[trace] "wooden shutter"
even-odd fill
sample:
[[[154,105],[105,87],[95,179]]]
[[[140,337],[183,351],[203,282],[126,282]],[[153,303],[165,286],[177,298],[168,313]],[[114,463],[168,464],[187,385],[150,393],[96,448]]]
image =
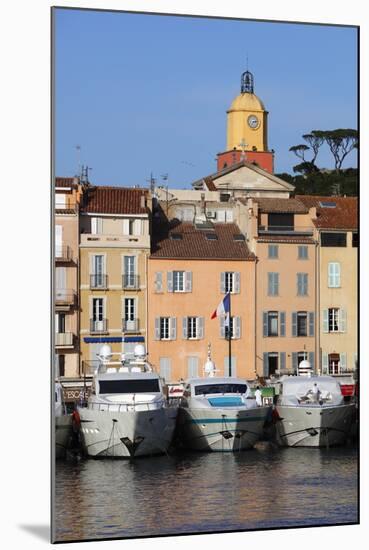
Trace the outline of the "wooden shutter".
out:
[[[240,272],[235,272],[234,275],[234,285],[233,292],[238,294],[239,292],[240,294]]]
[[[188,335],[188,317],[183,317],[182,320],[182,335],[183,339],[187,339]]]
[[[174,272],[170,271],[168,272],[167,273],[167,291],[169,292],[173,292],[173,273]]]
[[[226,291],[226,276],[225,272],[221,272],[221,293],[223,293],[223,295]]]
[[[219,320],[220,322],[220,334],[221,338],[225,338],[225,318],[224,316],[220,316]]]
[[[328,355],[327,353],[323,353],[322,356],[322,374],[328,374]]]
[[[165,381],[167,384],[171,379],[171,362],[170,358],[164,357],[159,358],[159,363],[160,375]]]
[[[198,377],[198,370],[199,358],[197,357],[188,357],[187,363],[188,367],[188,378],[194,378]]]
[[[340,309],[339,312],[339,331],[342,332],[346,332],[347,328],[347,317],[346,310],[344,309]]]
[[[328,309],[324,309],[323,312],[323,320],[322,318],[323,326],[323,331],[324,333],[328,333],[329,331],[329,311]]]
[[[286,352],[280,352],[280,370],[283,371],[286,369]]]
[[[297,335],[297,312],[293,312],[292,315],[292,337],[296,337]]]
[[[162,276],[162,272],[156,272],[155,275],[155,282],[154,280],[155,288],[155,292],[162,292],[163,290]]]
[[[298,364],[298,356],[297,352],[292,352],[292,368],[294,372],[297,372]]]
[[[267,337],[268,335],[268,312],[263,312],[263,337]]]
[[[315,353],[313,352],[308,352],[308,360],[312,368],[313,373],[315,369]]]
[[[269,368],[268,353],[264,352],[263,355],[263,377],[268,377],[269,373]]]
[[[344,353],[340,353],[340,368],[341,372],[345,372],[347,369],[347,356],[346,352],[342,352]]]
[[[285,336],[285,319],[286,315],[285,312],[280,312],[280,336],[283,337]]]
[[[234,338],[239,339],[241,338],[241,317],[237,316],[233,318],[234,328],[235,326],[234,333]]]
[[[309,335],[310,337],[314,337],[314,333],[315,333],[314,329],[315,323],[315,316],[314,312],[309,312]]]
[[[141,229],[142,225],[141,223],[141,219],[135,219],[134,222],[134,230],[133,232],[135,236],[140,236],[141,234]]]
[[[156,317],[158,318],[155,318],[155,326],[154,339],[156,340],[160,340],[160,317]]]
[[[123,219],[122,223],[123,227],[123,235],[129,235],[129,219]]]
[[[170,320],[170,328],[169,326],[170,334],[170,339],[172,340],[176,340],[176,317],[171,317]]]
[[[185,282],[184,280],[185,288],[185,292],[192,292],[192,272],[188,271],[189,272],[185,272]]]
[[[204,337],[204,317],[198,317],[197,320],[197,334],[198,334],[197,338],[199,339],[203,339]]]

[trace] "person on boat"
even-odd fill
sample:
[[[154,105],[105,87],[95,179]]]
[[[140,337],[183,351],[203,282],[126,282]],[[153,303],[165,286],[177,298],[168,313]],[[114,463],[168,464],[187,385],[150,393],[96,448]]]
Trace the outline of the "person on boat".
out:
[[[314,382],[313,389],[312,388],[313,398],[315,402],[319,402],[320,397],[320,393],[321,393],[316,382]]]
[[[255,397],[257,406],[262,406],[262,393],[259,387],[260,386],[257,386],[255,392]]]

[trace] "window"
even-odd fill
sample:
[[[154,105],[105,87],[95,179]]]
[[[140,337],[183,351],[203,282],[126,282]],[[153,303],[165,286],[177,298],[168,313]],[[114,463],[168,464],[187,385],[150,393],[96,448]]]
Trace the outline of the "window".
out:
[[[204,318],[202,317],[189,316],[183,318],[183,339],[202,339],[204,332]]]
[[[171,379],[171,358],[167,357],[160,357],[159,360],[159,365],[160,375],[164,380],[167,384]]]
[[[91,332],[97,332],[106,330],[106,321],[104,318],[104,298],[93,298],[92,303],[92,309]]]
[[[271,296],[278,296],[279,292],[279,273],[269,272],[268,275],[268,295]]]
[[[306,273],[297,273],[297,295],[300,296],[307,296],[308,294],[308,274]]]
[[[92,258],[92,264],[91,287],[94,288],[105,288],[106,284],[106,277],[104,271],[105,271],[104,266],[104,261],[105,259],[104,255],[94,255]]]
[[[197,317],[187,317],[187,338],[190,339],[196,339],[197,337]]]
[[[99,380],[99,389],[101,394],[115,394],[148,393],[160,393],[159,380],[157,379],[135,379],[131,380],[127,379],[123,380]]]
[[[202,384],[195,387],[195,395],[220,394],[230,393],[234,393],[245,394],[247,390],[247,384],[227,383],[218,384],[214,383],[215,384]]]
[[[268,223],[269,229],[273,229],[273,228],[277,229],[292,230],[294,229],[294,214],[286,213],[268,213]]]
[[[232,316],[230,320],[230,328],[227,323],[226,325],[225,318],[221,318],[221,333],[222,337],[228,339],[230,334],[231,339],[239,339],[241,336],[241,318],[237,316]]]
[[[125,321],[134,321],[135,317],[135,299],[133,298],[125,298],[124,301],[124,315]]]
[[[338,332],[339,330],[339,309],[337,308],[330,308],[328,311],[328,332]]]
[[[271,259],[277,259],[278,257],[278,245],[268,245],[268,258]]]
[[[184,285],[185,273],[184,271],[174,271],[173,274],[173,291],[176,292],[183,292],[185,289]]]
[[[328,265],[328,287],[333,288],[339,288],[340,286],[340,263],[336,262],[329,262]]]
[[[100,218],[91,218],[91,233],[95,235],[102,234],[103,230],[102,228],[103,226],[103,220]]]
[[[65,313],[57,313],[55,316],[55,332],[58,333],[65,333],[66,321],[65,323],[66,319]]]
[[[308,258],[308,247],[306,246],[298,246],[298,259],[301,260],[307,260]]]
[[[198,377],[198,373],[199,359],[198,357],[189,357],[187,358],[188,374],[188,378],[194,378]]]
[[[307,320],[308,322],[307,312],[297,312],[297,336],[307,336]]]
[[[128,233],[130,236],[135,234],[134,233],[135,220],[131,219],[129,220],[128,229]]]
[[[135,278],[136,280],[135,273],[135,256],[124,256],[124,288],[135,288]]]
[[[170,318],[168,317],[160,317],[160,340],[169,340],[170,338]]]
[[[268,336],[278,336],[278,312],[274,311],[270,311],[272,312],[268,312]]]
[[[346,247],[346,233],[321,232],[321,246],[324,247]]]
[[[240,292],[240,272],[221,272],[221,293],[226,293],[230,292],[234,294]]]
[[[352,247],[358,247],[359,243],[359,237],[357,232],[353,232],[352,235]]]

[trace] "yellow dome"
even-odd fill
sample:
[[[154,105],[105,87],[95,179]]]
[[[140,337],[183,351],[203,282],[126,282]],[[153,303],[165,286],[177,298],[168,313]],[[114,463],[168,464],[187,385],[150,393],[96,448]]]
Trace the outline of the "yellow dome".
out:
[[[233,111],[243,110],[252,111],[266,111],[263,103],[255,94],[251,93],[242,93],[236,97],[232,103],[228,112]]]

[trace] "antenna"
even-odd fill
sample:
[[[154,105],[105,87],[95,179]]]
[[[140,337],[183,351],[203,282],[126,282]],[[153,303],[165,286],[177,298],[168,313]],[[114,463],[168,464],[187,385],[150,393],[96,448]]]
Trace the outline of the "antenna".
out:
[[[81,173],[80,180],[81,178],[81,183],[85,184],[89,184],[89,175],[88,177],[89,170],[92,170],[92,168],[87,166],[82,165],[81,169]]]
[[[156,178],[153,177],[153,173],[151,171],[150,178],[145,180],[150,184],[150,190],[152,194],[154,194],[155,188]]]
[[[77,144],[75,147],[75,148],[77,152],[77,161],[78,169],[77,171],[78,177],[81,173],[81,146]]]

